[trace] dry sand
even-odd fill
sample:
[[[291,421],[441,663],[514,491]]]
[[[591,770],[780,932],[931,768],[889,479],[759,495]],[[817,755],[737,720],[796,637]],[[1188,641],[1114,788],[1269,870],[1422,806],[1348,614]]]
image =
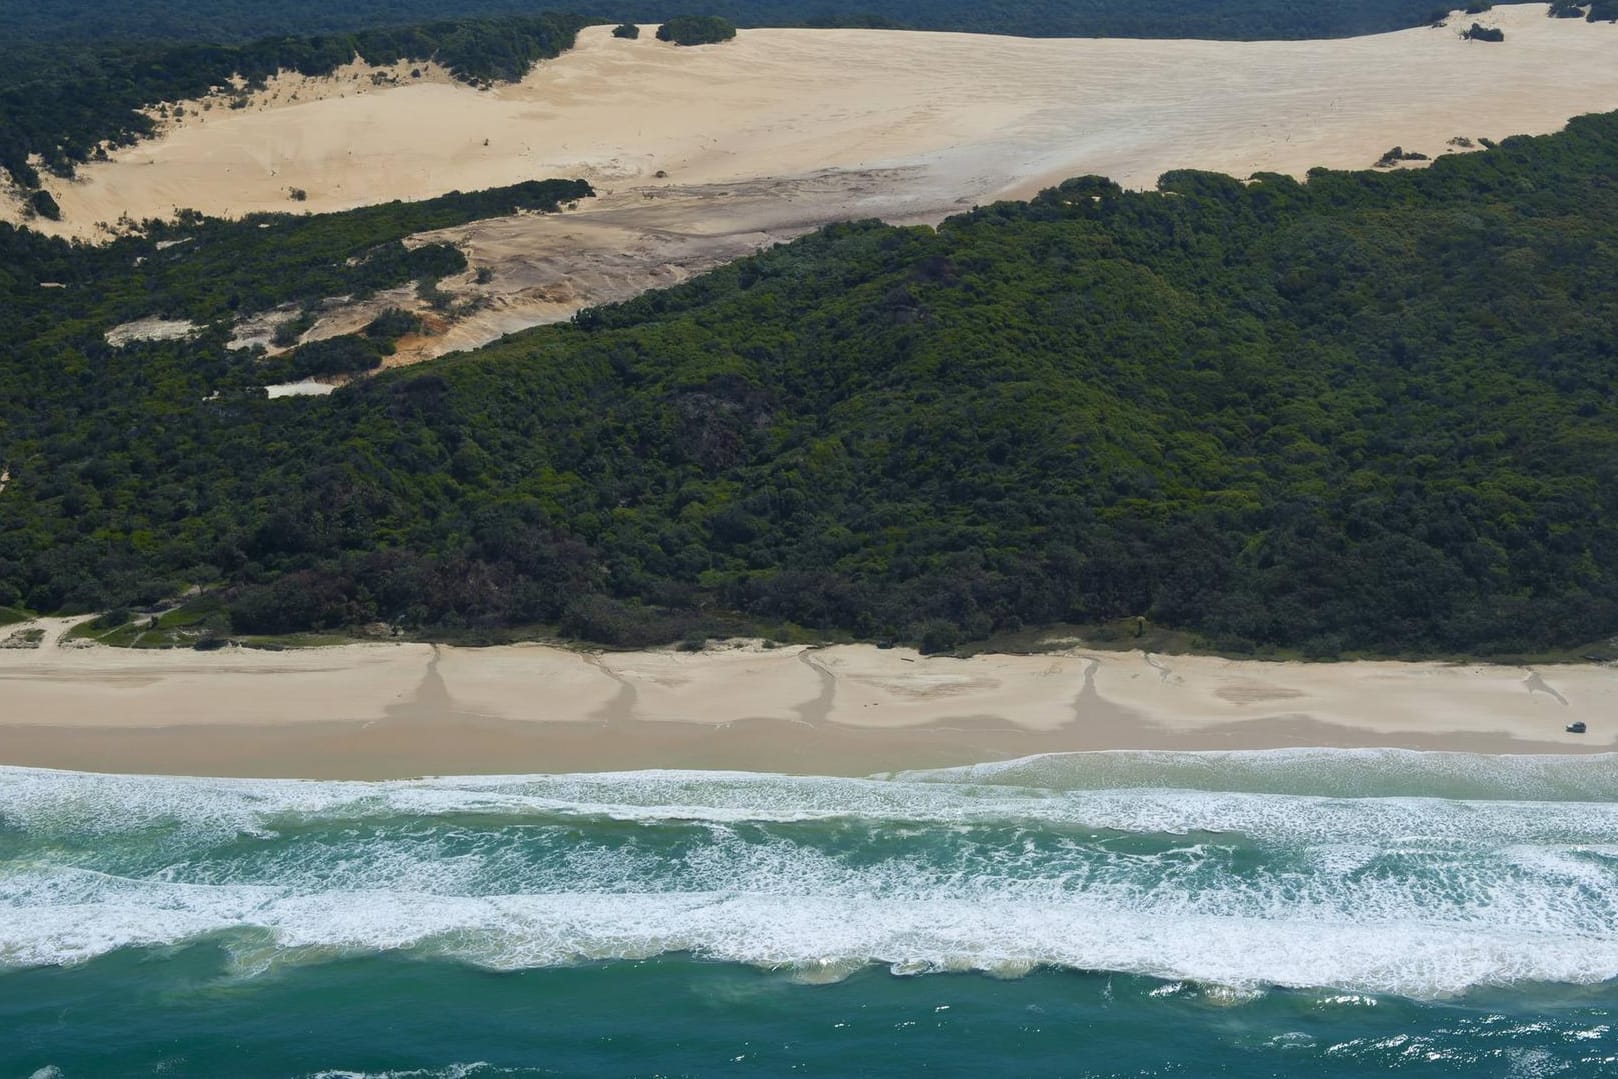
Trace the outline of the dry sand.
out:
[[[1279,663],[1077,650],[1044,656],[992,655],[961,660],[865,646],[592,654],[539,645],[470,649],[411,644],[358,644],[300,651],[130,651],[98,647],[0,652],[0,763],[131,772],[367,778],[460,773],[506,773],[696,766],[840,775],[969,763],[1054,751],[1133,748],[1250,749],[1289,746],[1386,746],[1490,752],[1596,752],[1618,746],[1618,667],[1591,665],[1527,668],[1427,663]],[[1590,724],[1584,737],[1563,732],[1576,719]],[[58,620],[46,637],[57,639],[70,623]]]
[[[253,210],[328,210],[553,176],[586,176],[608,193],[804,176],[829,170],[853,175],[834,195],[841,213],[930,218],[954,207],[1084,172],[1104,173],[1130,186],[1150,186],[1166,168],[1202,167],[1243,175],[1262,169],[1300,173],[1312,166],[1365,167],[1393,144],[1438,155],[1455,135],[1499,137],[1558,129],[1573,114],[1618,108],[1618,28],[1546,17],[1544,4],[1496,8],[1480,20],[1503,27],[1508,39],[1499,45],[1461,40],[1453,26],[1318,43],[1036,39],[868,30],[749,30],[719,47],[677,48],[652,39],[614,40],[605,26],[585,30],[573,52],[539,66],[520,84],[479,91],[434,77],[373,86],[358,68],[291,94],[278,85],[246,109],[191,109],[166,135],[85,167],[80,180],[55,187],[69,230],[186,207],[226,216]],[[307,191],[307,203],[289,201],[291,187]],[[861,184],[864,170],[879,172],[879,182]]]
[[[1302,173],[1314,166],[1367,167],[1394,144],[1436,156],[1453,150],[1448,140],[1553,131],[1575,114],[1618,109],[1618,27],[1547,18],[1538,4],[1496,8],[1477,20],[1506,30],[1503,44],[1463,41],[1455,24],[1354,39],[1312,42],[1060,40],[865,30],[748,30],[723,45],[689,48],[612,38],[606,26],[587,29],[572,52],[538,67],[520,84],[478,92],[428,70],[420,80],[390,68],[378,86],[360,65],[327,80],[282,79],[242,109],[193,105],[162,136],[85,167],[76,182],[50,181],[66,218],[52,231],[94,237],[97,223],[165,215],[182,206],[224,216],[258,210],[331,210],[556,176],[589,178],[601,197],[562,217],[505,219],[441,233],[496,276],[482,291],[493,304],[439,337],[403,349],[399,362],[421,359],[674,281],[833,220],[875,216],[898,222],[932,222],[976,203],[1027,195],[1068,176],[1096,172],[1142,188],[1171,168]]]

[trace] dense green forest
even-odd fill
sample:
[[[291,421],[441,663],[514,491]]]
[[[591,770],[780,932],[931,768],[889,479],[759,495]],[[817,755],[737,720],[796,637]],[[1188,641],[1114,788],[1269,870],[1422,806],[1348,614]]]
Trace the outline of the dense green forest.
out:
[[[1173,172],[1152,193],[1125,193],[1101,178],[1074,179],[1028,203],[991,205],[932,229],[841,224],[686,283],[460,356],[366,380],[323,398],[266,399],[252,387],[260,360],[222,348],[233,308],[298,299],[300,280],[361,270],[392,233],[358,226],[372,211],[234,225],[195,220],[93,249],[0,228],[0,462],[12,475],[0,502],[0,606],[81,611],[151,601],[195,583],[211,588],[223,630],[247,634],[382,621],[432,634],[533,625],[620,645],[752,627],[789,626],[946,646],[1023,626],[1144,616],[1230,650],[1296,647],[1308,654],[1510,652],[1590,641],[1618,630],[1618,115],[1412,170],[1311,174],[1308,182]],[[109,347],[102,334],[121,317],[161,313],[206,324],[195,338]],[[278,262],[277,229],[303,229],[304,269]]]
[[[144,40],[229,42],[276,34],[336,33],[377,26],[456,17],[530,14],[544,6],[561,7],[597,21],[655,23],[686,14],[716,15],[743,26],[878,25],[1033,36],[1209,37],[1250,39],[1348,36],[1418,26],[1446,7],[1445,0],[1164,0],[1152,4],[1129,0],[702,0],[580,0],[548,5],[518,0],[349,0],[341,5],[308,0],[181,0],[126,0],[112,5],[99,0],[0,0],[0,19],[12,44]],[[1595,0],[1598,10],[1613,0]]]

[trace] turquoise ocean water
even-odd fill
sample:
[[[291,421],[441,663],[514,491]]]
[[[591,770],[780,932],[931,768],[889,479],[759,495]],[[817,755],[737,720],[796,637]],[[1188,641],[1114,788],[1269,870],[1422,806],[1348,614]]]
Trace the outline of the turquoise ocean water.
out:
[[[0,1076],[1000,1075],[1147,1076],[1618,1076],[1618,756],[1498,757],[1377,750],[1292,750],[1254,753],[1092,753],[861,779],[693,772],[467,778],[368,783],[152,778],[0,768]]]

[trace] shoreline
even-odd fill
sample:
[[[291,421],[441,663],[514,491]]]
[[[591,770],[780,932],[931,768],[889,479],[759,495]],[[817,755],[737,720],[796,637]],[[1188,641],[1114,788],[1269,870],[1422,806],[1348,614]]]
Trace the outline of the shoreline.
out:
[[[471,648],[420,644],[352,644],[296,651],[142,651],[102,647],[59,647],[53,638],[42,650],[0,650],[0,764],[99,772],[322,779],[393,779],[432,775],[518,774],[680,768],[855,776],[1085,750],[1247,750],[1316,747],[1578,754],[1618,750],[1618,666],[1595,664],[1519,667],[1431,662],[1355,661],[1316,664],[1073,649],[1053,654],[932,657],[869,645],[765,648],[741,641],[699,652],[586,653],[543,644]],[[1590,725],[1584,736],[1563,729],[1577,720]]]

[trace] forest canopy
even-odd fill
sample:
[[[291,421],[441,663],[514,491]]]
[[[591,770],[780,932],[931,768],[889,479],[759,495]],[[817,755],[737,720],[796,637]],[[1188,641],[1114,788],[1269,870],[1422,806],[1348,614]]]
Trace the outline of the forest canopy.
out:
[[[684,14],[716,15],[738,26],[889,26],[1030,36],[1199,37],[1230,39],[1287,39],[1352,36],[1424,25],[1444,3],[1433,0],[1355,0],[1351,3],[1287,0],[1162,0],[1148,4],[1132,0],[1018,0],[989,4],[966,0],[701,0],[573,0],[554,6],[597,22],[659,23]],[[10,46],[107,41],[239,42],[267,35],[344,33],[366,28],[469,17],[501,17],[532,12],[533,6],[510,0],[348,0],[338,5],[319,0],[125,0],[113,5],[100,0],[0,0],[0,24],[6,25]],[[1573,7],[1578,16],[1614,18],[1613,0]]]
[[[47,611],[127,607],[203,585],[238,634],[385,622],[419,634],[556,631],[616,645],[779,627],[948,646],[1025,626],[1144,617],[1231,651],[1499,655],[1595,640],[1618,631],[1618,115],[1410,170],[1254,177],[1170,172],[1155,192],[1130,193],[1094,176],[948,220],[940,229],[838,225],[685,283],[466,354],[362,380],[325,398],[264,399],[261,359],[222,347],[237,311],[300,299],[294,283],[376,273],[375,283],[412,280],[396,237],[417,213],[409,206],[277,221],[268,229],[193,219],[94,249],[0,228],[0,462],[13,477],[0,500],[0,605]],[[147,314],[189,318],[202,328],[190,338],[109,346],[104,333],[118,321]],[[446,273],[459,252],[428,253]]]

